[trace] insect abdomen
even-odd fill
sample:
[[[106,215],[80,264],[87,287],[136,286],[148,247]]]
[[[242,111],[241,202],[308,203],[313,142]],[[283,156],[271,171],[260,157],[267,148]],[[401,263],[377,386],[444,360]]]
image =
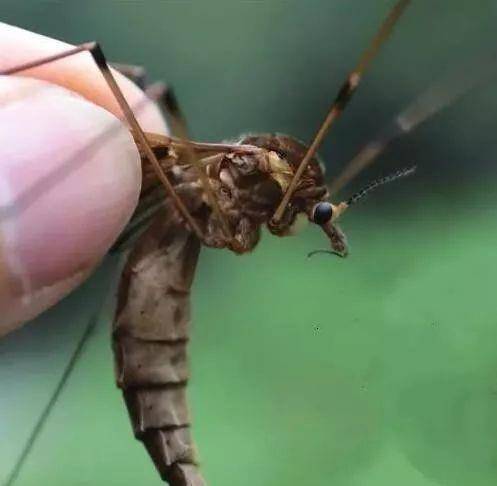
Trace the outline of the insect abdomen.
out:
[[[205,484],[196,467],[194,445],[190,433],[190,421],[186,398],[186,385],[188,377],[187,355],[186,348],[189,335],[189,294],[200,246],[196,237],[182,226],[175,217],[175,211],[169,208],[155,217],[150,227],[138,240],[127,261],[120,284],[118,304],[113,335],[113,346],[115,357],[117,385],[122,389],[136,438],[143,442],[162,478],[173,486],[201,486]]]

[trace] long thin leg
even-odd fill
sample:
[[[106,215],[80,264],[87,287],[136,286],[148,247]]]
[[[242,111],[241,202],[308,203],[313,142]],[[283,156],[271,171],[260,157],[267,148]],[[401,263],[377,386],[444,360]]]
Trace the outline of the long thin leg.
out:
[[[125,229],[108,252],[112,253],[116,253],[127,249],[134,241],[152,219],[156,213],[165,203],[156,185],[152,192],[141,196],[137,207],[131,219]],[[118,63],[112,62],[111,67],[125,76],[142,89],[150,100],[158,104],[160,109],[167,115],[167,111],[166,106],[163,100],[164,95],[167,91],[167,86],[161,82],[157,82],[150,85],[147,81],[147,74],[146,70],[143,66],[137,65]],[[176,135],[172,129],[171,134]]]
[[[155,187],[151,192],[147,191],[145,195],[141,194],[139,203],[132,218],[123,232],[113,246],[109,251],[112,253],[120,251],[130,245],[137,235],[148,223],[155,214],[158,209],[163,206],[164,202],[160,194]],[[146,70],[143,66],[137,65],[118,63],[112,62],[111,67],[118,71],[129,79],[144,91],[148,99],[157,104],[166,117],[168,114],[168,105],[163,101],[168,89],[166,84],[162,82],[156,82],[150,85],[147,81],[147,74]],[[171,130],[172,135],[176,135],[173,128]],[[152,146],[154,144],[148,143]]]
[[[126,120],[139,140],[148,159],[155,171],[159,179],[174,202],[179,211],[195,233],[199,239],[204,240],[204,236],[202,231],[193,217],[177,194],[174,188],[161,167],[155,155],[148,142],[144,133],[116,81],[109,67],[102,50],[97,42],[88,42],[80,45],[61,53],[50,56],[1,71],[0,75],[9,75],[33,68],[71,56],[81,52],[88,51],[92,56],[120,107],[124,115]]]
[[[394,139],[411,132],[421,124],[453,103],[486,80],[497,73],[496,55],[492,53],[492,57],[479,58],[475,60],[473,57],[445,75],[434,83],[392,119],[390,123],[377,133],[375,138],[365,145],[354,158],[347,163],[340,174],[334,179],[329,188],[330,194],[335,194],[378,157]]]
[[[184,116],[180,108],[176,97],[172,88],[161,82],[157,82],[147,87],[145,91],[148,96],[153,100],[157,102],[167,115],[172,125],[172,133],[185,143],[187,149],[190,162],[195,168],[198,174],[213,210],[222,227],[226,238],[233,242],[233,234],[226,218],[223,214],[220,208],[216,197],[204,169],[196,156],[192,146],[189,142],[187,126]]]
[[[124,250],[129,247],[161,208],[165,206],[165,201],[161,194],[157,194],[155,190],[153,193],[146,197],[142,204],[141,200],[136,210],[131,219],[121,234],[110,249],[108,253],[116,253]]]
[[[122,74],[128,78],[139,87],[143,90],[145,90],[147,86],[147,75],[146,70],[143,66],[118,63],[111,62],[111,67],[118,71]]]
[[[373,40],[361,57],[358,63],[349,75],[339,91],[325,119],[319,128],[308,150],[294,175],[290,184],[272,218],[274,223],[278,223],[281,219],[293,193],[301,177],[332,125],[341,114],[355,92],[358,86],[364,72],[376,55],[381,46],[390,34],[401,15],[411,0],[399,0],[392,9],[380,28]]]
[[[172,88],[161,82],[157,82],[151,85],[147,86],[146,81],[146,72],[144,68],[136,65],[118,64],[113,64],[120,72],[129,78],[144,90],[148,97],[153,101],[155,101],[164,112],[172,125],[171,132],[186,144],[190,161],[195,168],[198,174],[213,210],[223,229],[226,239],[233,241],[233,235],[227,220],[220,208],[212,187],[204,170],[199,163],[191,144],[187,144],[189,139],[186,121]]]
[[[212,208],[221,224],[224,232],[227,239],[233,241],[233,236],[229,225],[226,218],[221,211],[210,183],[192,147],[188,142],[189,138],[187,132],[186,121],[173,90],[163,82],[156,82],[150,85],[146,84],[146,72],[144,68],[136,65],[118,64],[112,64],[116,69],[134,82],[145,91],[146,96],[158,104],[167,117],[171,125],[171,131],[173,135],[185,142],[188,148],[190,161],[196,169]]]
[[[100,307],[91,317],[78,342],[52,394],[37,420],[35,425],[31,431],[29,437],[24,446],[19,457],[7,478],[3,484],[5,486],[11,486],[15,484],[20,473],[31,451],[44,427],[46,422],[65,388],[69,378],[80,359],[86,345],[93,333],[97,325],[100,312]]]

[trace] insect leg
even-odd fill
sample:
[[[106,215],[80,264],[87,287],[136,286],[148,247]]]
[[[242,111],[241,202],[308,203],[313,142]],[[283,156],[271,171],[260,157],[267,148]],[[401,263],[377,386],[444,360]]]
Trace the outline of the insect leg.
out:
[[[411,0],[399,0],[393,7],[370,44],[361,57],[355,68],[351,72],[341,87],[332,104],[325,119],[319,128],[309,148],[296,171],[288,188],[272,219],[274,223],[278,223],[281,219],[293,193],[297,186],[299,180],[324,139],[330,128],[343,111],[355,92],[365,71],[378,52],[380,47],[388,37],[405,9]]]
[[[126,64],[116,63],[112,62],[111,67],[118,71],[122,74],[128,78],[139,87],[146,92],[147,82],[147,76],[146,69],[142,66]]]
[[[111,254],[123,251],[132,246],[136,238],[146,227],[155,216],[160,209],[164,206],[165,202],[162,194],[159,194],[155,191],[147,197],[147,201],[141,202],[139,206],[133,215],[130,221],[109,250]]]
[[[9,75],[33,68],[71,56],[86,51],[90,53],[121,109],[125,118],[142,146],[146,156],[154,169],[159,179],[174,202],[177,208],[199,239],[204,240],[203,232],[193,217],[176,192],[173,186],[165,174],[148,142],[144,133],[128,103],[117,83],[110,69],[103,52],[98,43],[94,42],[88,42],[75,47],[64,52],[53,55],[4,70],[0,71],[0,75]]]
[[[491,57],[486,56],[475,59],[474,55],[455,69],[450,71],[432,84],[391,120],[375,137],[360,150],[354,158],[347,163],[340,174],[334,179],[329,188],[330,194],[335,194],[378,157],[394,139],[411,132],[430,118],[451,105],[471,90],[476,88],[496,74],[497,70],[496,55],[492,53]]]
[[[165,200],[158,185],[141,197],[137,207],[132,217],[119,237],[114,243],[108,252],[113,253],[123,251],[132,246],[135,240],[149,224],[159,211],[167,205],[167,200]],[[186,182],[175,186],[175,190],[182,198],[192,194],[192,192],[200,193],[202,189],[198,182]]]
[[[165,203],[157,185],[142,197],[140,197],[140,201],[132,218],[118,239],[108,252],[115,253],[125,250],[130,247],[156,214],[159,209],[164,206]],[[149,99],[158,105],[165,116],[167,113],[166,104],[163,99],[168,90],[167,86],[162,82],[156,82],[152,84],[148,84],[146,70],[143,66],[117,63],[112,63],[111,66],[132,81],[143,90]],[[174,129],[170,132],[174,133]]]
[[[160,108],[165,112],[172,127],[172,133],[184,142],[187,148],[190,163],[195,167],[203,186],[209,200],[210,205],[222,227],[225,237],[232,242],[234,241],[232,232],[227,219],[220,209],[218,202],[208,178],[196,155],[192,145],[188,142],[189,138],[186,121],[172,88],[161,82],[157,82],[149,86],[145,91],[152,100],[157,102]]]
[[[145,88],[145,92],[150,99],[158,104],[159,108],[163,111],[171,125],[171,131],[175,136],[180,137],[182,133],[184,136],[186,132],[186,122],[174,92],[172,88],[163,82],[159,81],[151,84]]]
[[[180,117],[183,121],[184,117],[180,112],[177,100],[171,88],[164,83],[160,81],[149,84],[147,80],[147,74],[146,70],[143,66],[118,63],[111,63],[111,67],[115,69],[128,78],[144,91],[148,98],[157,103],[163,112],[168,116],[172,118],[171,122],[175,123],[170,106],[174,106],[176,112],[180,113]],[[175,134],[174,126],[171,132]]]

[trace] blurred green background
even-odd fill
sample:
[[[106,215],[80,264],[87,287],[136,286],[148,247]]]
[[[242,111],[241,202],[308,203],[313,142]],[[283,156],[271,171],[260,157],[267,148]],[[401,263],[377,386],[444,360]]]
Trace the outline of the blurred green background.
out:
[[[212,485],[432,486],[493,485],[497,482],[497,337],[496,282],[497,254],[496,133],[497,95],[494,77],[409,135],[395,142],[366,173],[348,188],[347,194],[369,179],[397,167],[418,163],[418,175],[384,189],[348,214],[342,225],[351,243],[351,256],[345,260],[320,255],[308,260],[305,253],[327,244],[319,230],[310,228],[297,238],[277,239],[266,235],[254,254],[239,258],[220,251],[203,251],[194,290],[194,332],[191,350],[193,378],[189,389],[202,468]],[[282,131],[308,141],[340,84],[393,2],[385,0],[237,1],[1,1],[1,20],[73,43],[98,39],[111,60],[145,65],[152,79],[163,79],[174,86],[196,139],[215,141],[249,131]],[[109,259],[85,285],[43,316],[0,342],[0,482],[5,481],[56,384],[86,324],[106,295],[98,326],[14,485],[160,485],[143,447],[133,439],[121,397],[114,385],[109,335],[113,290],[118,277],[117,259]],[[473,59],[495,53],[497,7],[494,1],[414,1],[322,150],[331,177],[398,112],[439,77]]]

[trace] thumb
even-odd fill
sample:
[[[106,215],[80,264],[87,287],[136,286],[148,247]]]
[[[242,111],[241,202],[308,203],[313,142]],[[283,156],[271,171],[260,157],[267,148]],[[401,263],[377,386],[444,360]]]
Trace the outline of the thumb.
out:
[[[129,130],[107,111],[84,100],[74,93],[42,81],[26,78],[0,77],[0,222],[0,336],[52,305],[84,280],[108,249],[129,218],[137,202],[141,179],[140,160]]]

